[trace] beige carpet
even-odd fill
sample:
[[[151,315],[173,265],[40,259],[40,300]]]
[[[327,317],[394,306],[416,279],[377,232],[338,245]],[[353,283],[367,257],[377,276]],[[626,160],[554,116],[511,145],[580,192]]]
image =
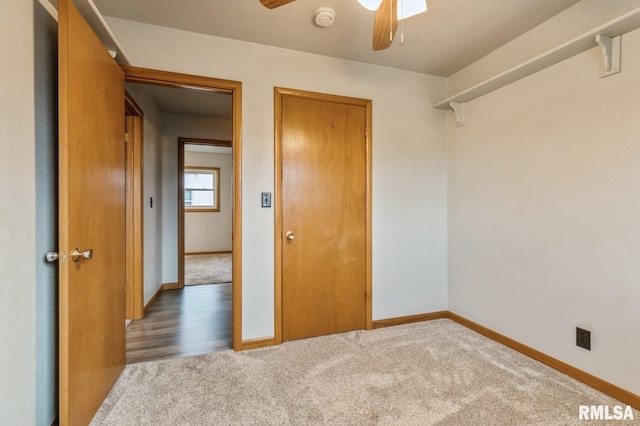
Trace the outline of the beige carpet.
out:
[[[142,363],[128,366],[93,421],[93,425],[427,425],[546,425],[609,424],[613,422],[578,421],[578,405],[620,405],[615,400],[562,374],[448,320],[438,320],[371,331],[360,331],[285,343],[279,346],[243,352],[225,351],[197,357]],[[640,412],[634,411],[635,418],[640,420]]]
[[[232,253],[226,253],[224,254],[200,255],[193,255],[185,256],[185,285],[193,285],[210,284],[227,283],[232,281]]]

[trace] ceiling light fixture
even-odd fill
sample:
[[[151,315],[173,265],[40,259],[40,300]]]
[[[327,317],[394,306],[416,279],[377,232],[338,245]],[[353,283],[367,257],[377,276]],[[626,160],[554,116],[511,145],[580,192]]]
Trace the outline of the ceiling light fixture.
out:
[[[376,11],[382,2],[382,0],[358,0],[359,3],[365,8],[371,11]]]
[[[403,44],[404,42],[404,21],[405,19],[427,11],[426,0],[397,0],[397,18],[399,22],[400,36],[400,43]],[[390,41],[393,41],[393,31],[391,27],[390,36]]]
[[[426,0],[398,0],[397,11],[398,20],[402,20],[418,14],[423,13],[427,11],[427,7]]]
[[[427,11],[427,7],[426,0],[397,0],[397,14],[398,20],[405,19]],[[359,3],[365,8],[371,11],[376,11],[380,6],[383,0],[358,0]]]

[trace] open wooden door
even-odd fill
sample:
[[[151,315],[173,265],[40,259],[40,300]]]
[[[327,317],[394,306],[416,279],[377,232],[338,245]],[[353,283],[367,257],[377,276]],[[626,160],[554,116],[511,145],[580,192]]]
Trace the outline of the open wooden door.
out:
[[[125,158],[124,129],[124,74],[92,31],[70,0],[59,0],[59,264],[59,347],[60,425],[85,425],[89,423],[120,374],[125,365]]]

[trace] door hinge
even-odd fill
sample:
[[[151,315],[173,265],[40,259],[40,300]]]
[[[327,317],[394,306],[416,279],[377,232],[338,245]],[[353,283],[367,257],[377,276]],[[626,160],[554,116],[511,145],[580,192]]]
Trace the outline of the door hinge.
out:
[[[124,133],[124,141],[125,143],[129,143],[130,142],[130,138],[129,133]]]

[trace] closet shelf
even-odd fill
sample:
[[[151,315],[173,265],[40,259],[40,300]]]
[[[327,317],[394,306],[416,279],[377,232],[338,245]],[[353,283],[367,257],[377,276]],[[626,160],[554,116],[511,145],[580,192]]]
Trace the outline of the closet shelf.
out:
[[[546,68],[584,51],[597,46],[596,37],[599,33],[608,37],[614,37],[631,31],[640,27],[640,7],[639,7],[621,16],[595,28],[537,56],[471,87],[445,99],[432,106],[436,109],[449,110],[451,102],[458,103],[465,103]]]

